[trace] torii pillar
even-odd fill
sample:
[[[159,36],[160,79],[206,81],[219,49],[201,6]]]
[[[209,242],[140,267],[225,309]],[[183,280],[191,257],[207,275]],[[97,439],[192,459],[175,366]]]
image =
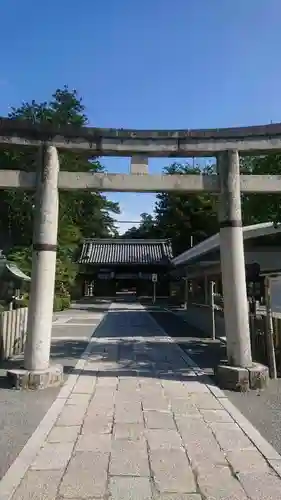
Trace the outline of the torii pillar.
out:
[[[50,364],[50,353],[55,281],[58,219],[58,185],[59,163],[58,152],[54,146],[43,146],[40,150],[40,158],[38,163],[36,197],[34,225],[33,244],[31,287],[29,302],[27,332],[23,368],[19,370],[10,370],[7,374],[14,387],[21,389],[41,389],[52,386],[60,385],[63,381],[63,366]]]
[[[267,383],[268,377],[268,368],[252,362],[246,280],[241,205],[239,155],[238,151],[226,151],[218,154],[218,171],[220,188],[219,203],[220,245],[220,251],[224,306],[225,332],[226,330],[228,365],[220,365],[217,369],[217,375],[220,383],[224,388],[240,390],[263,387]]]

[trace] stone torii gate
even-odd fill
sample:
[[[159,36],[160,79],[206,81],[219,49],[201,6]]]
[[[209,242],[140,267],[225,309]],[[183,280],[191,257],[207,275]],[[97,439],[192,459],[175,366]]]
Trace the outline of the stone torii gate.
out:
[[[57,128],[50,125],[36,125],[28,121],[0,118],[0,144],[2,148],[33,147],[40,151],[37,172],[0,170],[0,189],[13,188],[37,191],[33,243],[32,278],[24,366],[23,370],[11,370],[8,375],[17,387],[41,388],[62,382],[62,367],[50,365],[50,351],[56,259],[58,215],[58,190],[82,190],[112,192],[180,192],[189,193],[208,192],[217,194],[219,198],[219,208],[221,259],[228,360],[228,366],[219,367],[218,374],[232,386],[256,387],[256,380],[264,380],[267,370],[263,367],[254,365],[252,361],[248,317],[242,230],[240,192],[255,193],[281,193],[281,176],[267,176],[239,175],[239,155],[263,154],[274,151],[281,151],[281,124],[250,127],[207,130],[161,131],[87,128],[61,127]],[[131,157],[131,173],[126,175],[59,171],[59,150],[71,150],[90,157],[105,156],[118,156]],[[217,175],[147,175],[148,157],[200,157],[217,157]]]

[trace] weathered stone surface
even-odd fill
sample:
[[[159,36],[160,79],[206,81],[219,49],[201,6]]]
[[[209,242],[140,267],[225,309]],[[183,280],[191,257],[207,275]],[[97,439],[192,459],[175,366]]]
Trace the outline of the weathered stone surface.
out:
[[[246,495],[238,480],[232,475],[229,469],[224,467],[225,468],[212,468],[209,470],[204,470],[197,475],[197,479],[200,490],[204,498],[208,499],[223,500],[248,500]]]
[[[226,457],[232,468],[235,473],[245,473],[249,472],[264,473],[268,473],[273,472],[269,467],[266,461],[257,449],[247,449],[243,450],[230,451],[226,453]]]
[[[56,498],[59,485],[64,471],[62,470],[58,471],[52,470],[39,471],[35,470],[29,470],[21,482],[15,493],[12,498],[15,500],[53,500]]]
[[[40,451],[36,458],[31,467],[32,470],[55,470],[64,469],[67,465],[72,453],[74,443],[45,443],[44,447]]]
[[[202,408],[201,413],[204,419],[207,423],[217,422],[224,423],[233,423],[233,420],[229,413],[225,410],[203,410]]]
[[[206,393],[210,394],[210,393],[206,385],[200,381],[195,379],[195,380],[190,381],[190,380],[184,382],[184,388],[188,394],[197,393],[195,394],[202,393]]]
[[[116,404],[115,419],[116,422],[129,423],[142,423],[143,421],[143,416],[141,406],[141,404],[136,402],[124,402],[123,404],[117,405]]]
[[[80,426],[54,426],[49,435],[48,436],[47,441],[51,443],[58,443],[75,442],[77,438],[81,428]]]
[[[71,393],[70,397],[67,399],[66,404],[66,405],[83,406],[87,407],[89,403],[91,396],[91,394],[85,394],[75,393]]]
[[[209,467],[209,465],[213,465],[222,466],[227,464],[224,453],[221,450],[218,444],[212,434],[203,434],[197,433],[193,434],[189,431],[185,432],[187,433],[182,433],[182,439],[189,458],[193,466],[197,469],[204,469]]]
[[[136,441],[142,439],[144,439],[144,433],[145,429],[143,424],[133,423],[116,423],[114,426],[113,432],[115,440],[116,439],[124,439],[130,441]]]
[[[84,419],[86,410],[85,407],[69,406],[65,406],[62,411],[57,421],[56,425],[61,426],[77,426],[81,425]]]
[[[229,451],[248,449],[253,449],[254,447],[252,443],[236,423],[212,423],[211,426],[217,440],[222,449],[226,452]]]
[[[112,443],[112,448],[109,472],[112,476],[124,475],[149,477],[149,470],[147,450],[145,442],[140,441],[132,442],[134,441],[114,440]]]
[[[152,500],[152,495],[150,483],[149,478],[138,477],[112,477],[109,482],[110,500]]]
[[[181,493],[196,492],[196,486],[194,476],[186,456],[184,450],[174,449],[166,450],[152,450],[150,455],[151,465],[153,476],[156,486],[160,493],[166,492]]]
[[[176,430],[176,428],[172,413],[170,412],[163,412],[152,410],[148,411],[144,411],[144,416],[146,427],[152,429],[172,429]]]
[[[246,492],[249,498],[256,500],[279,500],[280,496],[280,478],[272,474],[264,473],[257,471],[252,473],[239,473],[238,478]]]
[[[164,493],[157,496],[154,498],[157,500],[202,500],[202,498],[200,494],[194,493],[169,493]]]
[[[74,499],[92,497],[102,497],[106,494],[107,477],[107,473],[109,458],[109,454],[92,452],[77,452],[72,458],[62,482],[59,492],[61,496]]]
[[[171,399],[171,408],[174,413],[178,415],[192,415],[192,418],[195,418],[196,416],[201,417],[201,416],[198,409],[192,401],[188,398],[173,398],[175,399]]]
[[[150,449],[154,450],[163,449],[169,450],[174,448],[177,449],[183,448],[183,445],[180,434],[176,430],[164,429],[147,429],[145,433],[147,438]]]
[[[7,371],[7,378],[10,385],[14,388],[18,390],[40,390],[51,387],[57,387],[63,384],[64,380],[63,367],[60,365],[50,365],[48,369],[40,371],[31,371],[23,369],[13,369]]]
[[[269,379],[269,371],[268,367],[258,363],[254,363],[252,367],[248,369],[249,373],[249,381],[250,389],[256,390],[259,389],[263,389],[268,385]]]
[[[82,373],[79,377],[75,386],[74,385],[73,394],[77,393],[82,394],[93,394],[94,389],[96,382],[96,377],[93,375],[86,375]]]
[[[239,391],[243,392],[249,390],[249,371],[245,368],[237,367],[226,365],[218,365],[215,371],[215,375],[218,383],[221,388],[229,390]]]
[[[107,452],[109,453],[111,449],[111,444],[112,436],[109,434],[104,434],[86,433],[88,434],[83,434],[79,436],[78,440],[75,447],[75,451],[88,451],[104,453]]]
[[[82,428],[82,434],[93,434],[91,433],[100,434],[108,434],[112,433],[113,423],[113,417],[110,418],[106,416],[95,416],[87,415],[84,420],[84,422]]]
[[[111,387],[115,389],[117,388],[118,382],[118,377],[110,377],[112,376],[102,377],[98,376],[96,381],[96,385],[97,389],[100,387]]]
[[[165,411],[169,411],[170,409],[170,405],[168,400],[163,396],[157,396],[153,394],[147,394],[143,396],[142,401],[143,406],[144,410],[152,410]]]
[[[219,401],[210,393],[206,394],[193,394],[190,396],[190,400],[194,405],[200,409],[206,409],[204,410],[211,409],[216,410],[223,409]]]

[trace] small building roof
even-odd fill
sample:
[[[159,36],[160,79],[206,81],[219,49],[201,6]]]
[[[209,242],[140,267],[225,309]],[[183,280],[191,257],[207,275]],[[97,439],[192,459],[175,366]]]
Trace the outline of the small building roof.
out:
[[[171,241],[165,240],[134,239],[85,239],[82,248],[78,262],[81,264],[106,265],[130,264],[147,265],[165,265],[169,264],[173,257]]]
[[[21,281],[31,281],[31,278],[28,276],[22,271],[18,267],[14,262],[10,261],[8,261],[5,257],[1,257],[3,258],[0,258],[0,276],[1,280],[6,281],[10,280]]]
[[[221,234],[217,233],[179,255],[172,260],[172,264],[175,266],[181,265],[185,265],[196,261],[206,255],[219,249],[220,245],[220,235]],[[257,238],[265,236],[274,235],[281,232],[281,224],[275,225],[271,222],[267,222],[243,227],[243,239],[246,240]]]

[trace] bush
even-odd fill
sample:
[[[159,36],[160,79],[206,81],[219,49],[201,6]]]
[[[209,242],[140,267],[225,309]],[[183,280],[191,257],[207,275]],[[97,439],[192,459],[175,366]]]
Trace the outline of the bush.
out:
[[[61,311],[70,307],[71,300],[69,295],[60,296],[62,295],[56,295],[54,298],[54,305],[53,309],[56,313],[57,312]]]
[[[54,303],[53,308],[54,312],[57,312],[62,310],[62,306],[61,297],[57,296],[55,296],[54,299]]]
[[[65,297],[60,297],[61,301],[62,310],[66,309],[70,307],[71,299],[70,301],[70,296],[63,296]]]

